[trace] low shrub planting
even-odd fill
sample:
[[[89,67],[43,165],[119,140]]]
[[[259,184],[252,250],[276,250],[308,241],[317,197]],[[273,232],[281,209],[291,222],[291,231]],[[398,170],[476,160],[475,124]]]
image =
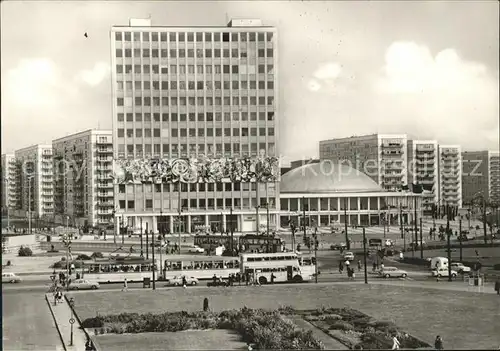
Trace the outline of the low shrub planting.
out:
[[[400,330],[393,322],[387,321],[378,321],[367,315],[357,310],[346,308],[329,308],[324,307],[309,312],[304,317],[317,327],[350,348],[367,349],[390,349],[392,346],[392,336],[396,334],[401,344],[401,348],[413,349],[429,347],[431,346]]]
[[[233,330],[239,333],[244,341],[254,344],[257,349],[322,349],[323,345],[313,337],[312,332],[299,330],[291,321],[284,319],[278,310],[274,311],[256,310],[245,308],[238,310],[230,310],[219,313],[209,312],[198,312],[194,313],[180,312],[156,314],[149,314],[123,313],[118,315],[98,316],[84,320],[81,325],[85,328],[92,328],[111,333],[117,333],[170,332],[174,332],[191,329],[224,329]],[[290,308],[283,309],[290,312]]]
[[[76,258],[76,260],[91,260],[92,258],[90,256],[83,254],[79,254]]]
[[[33,255],[33,254],[32,250],[28,247],[21,246],[18,251],[18,256],[23,257],[28,257]]]
[[[69,265],[74,264],[75,268],[76,268],[78,269],[82,267],[82,262],[77,260],[77,261],[68,261],[61,259],[60,261],[56,262],[49,267],[51,268],[58,269],[62,269],[67,267],[68,263]]]
[[[91,256],[90,257],[91,259],[102,258],[104,257],[102,253],[100,252],[93,252]]]

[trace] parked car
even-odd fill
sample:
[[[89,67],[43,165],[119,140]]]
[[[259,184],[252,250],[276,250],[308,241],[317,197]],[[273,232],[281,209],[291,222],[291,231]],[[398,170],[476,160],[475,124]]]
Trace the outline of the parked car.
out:
[[[449,276],[449,272],[447,267],[442,267],[436,270],[432,270],[432,276],[443,277],[447,277]],[[451,270],[451,274],[452,278],[454,278],[458,275],[457,271],[453,270]]]
[[[97,281],[93,281],[85,279],[77,279],[73,281],[72,281],[67,289],[72,290],[94,290],[98,289],[100,285]]]
[[[167,286],[182,286],[183,282],[183,277],[187,278],[186,279],[187,285],[197,285],[199,284],[199,280],[197,279],[198,278],[179,275],[180,276],[175,276],[167,281]]]
[[[10,272],[6,273],[2,273],[2,283],[19,283],[23,280],[21,278],[14,273]]]
[[[467,273],[471,272],[471,268],[467,266],[466,267],[463,263],[457,262],[453,262],[451,265],[452,270],[454,270],[461,274],[463,273]]]
[[[395,245],[395,244],[394,240],[390,239],[386,239],[385,242],[385,246],[387,247],[391,247]]]
[[[409,275],[408,274],[407,272],[396,267],[385,267],[381,269],[378,274],[381,276],[385,278],[396,277],[401,277],[405,278]]]
[[[189,247],[188,252],[191,253],[203,253],[205,252],[204,248],[202,248],[196,245],[193,245]]]
[[[339,250],[343,249],[342,250],[346,249],[346,244],[342,243],[343,244],[334,244],[330,246],[330,249],[333,250]]]
[[[351,252],[346,252],[345,254],[344,252],[343,258],[348,261],[353,261],[354,259],[354,254]]]

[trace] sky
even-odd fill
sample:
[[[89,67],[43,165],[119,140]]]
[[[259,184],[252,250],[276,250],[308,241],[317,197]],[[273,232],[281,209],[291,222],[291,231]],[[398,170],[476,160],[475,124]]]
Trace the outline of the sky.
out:
[[[222,1],[218,2],[74,1],[5,1],[1,3],[1,89],[2,153],[39,143],[50,143],[54,139],[91,128],[112,129],[109,28],[113,25],[127,25],[129,18],[151,18],[153,25],[186,26],[225,25],[230,18],[260,18],[265,25],[277,26],[279,32],[280,126],[280,153],[291,160],[318,156],[319,140],[375,133],[401,133],[415,139],[436,139],[441,144],[460,144],[464,150],[499,150],[499,1],[404,1],[344,1]]]

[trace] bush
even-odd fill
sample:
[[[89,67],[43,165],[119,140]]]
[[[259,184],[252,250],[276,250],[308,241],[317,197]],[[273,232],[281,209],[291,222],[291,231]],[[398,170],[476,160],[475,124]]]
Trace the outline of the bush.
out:
[[[385,335],[380,333],[375,332],[373,333],[366,333],[361,336],[361,341],[360,346],[364,349],[392,349],[392,342],[391,338]]]
[[[242,336],[243,340],[254,344],[257,349],[322,349],[323,345],[312,337],[312,331],[306,332],[298,330],[292,322],[283,318],[278,311],[251,310],[245,307],[243,309],[226,311],[220,313],[204,312],[188,313],[184,311],[172,313],[154,314],[150,313],[146,314],[124,313],[118,315],[98,316],[86,319],[82,323],[83,328],[101,328],[110,333],[124,333],[163,332],[168,331],[173,332],[191,329],[228,329],[237,331]]]
[[[22,257],[26,257],[34,255],[33,254],[32,250],[28,247],[25,247],[21,246],[18,251],[18,256]]]
[[[330,328],[329,329],[345,331],[349,331],[354,329],[353,325],[345,321],[339,320],[335,321],[332,321],[334,322],[330,324]]]
[[[77,260],[91,260],[91,257],[87,255],[83,254],[81,254],[77,256],[76,259]]]
[[[93,252],[91,256],[90,257],[91,259],[102,258],[104,257],[102,253],[100,252]]]

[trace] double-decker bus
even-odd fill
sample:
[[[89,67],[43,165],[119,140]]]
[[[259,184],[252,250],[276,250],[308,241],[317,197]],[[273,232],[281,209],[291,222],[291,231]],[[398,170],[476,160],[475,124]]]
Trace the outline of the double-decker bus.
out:
[[[130,282],[143,280],[143,278],[152,276],[152,269],[158,270],[157,265],[153,265],[153,261],[138,257],[115,257],[117,258],[103,259],[92,261],[84,261],[82,271],[84,278],[102,283],[121,282],[125,280],[125,278]]]
[[[227,278],[232,274],[237,274],[240,270],[240,260],[236,257],[212,256],[179,256],[175,257],[170,257],[164,260],[163,271],[163,275],[167,280],[179,275],[184,275],[201,279],[211,279],[214,275],[217,277]]]
[[[272,282],[293,282],[298,283],[312,280],[316,272],[316,262],[314,257],[312,257],[291,252],[285,252],[281,253],[245,253],[241,254],[240,274],[252,277],[261,284],[266,284]],[[272,274],[275,279],[270,279]]]

